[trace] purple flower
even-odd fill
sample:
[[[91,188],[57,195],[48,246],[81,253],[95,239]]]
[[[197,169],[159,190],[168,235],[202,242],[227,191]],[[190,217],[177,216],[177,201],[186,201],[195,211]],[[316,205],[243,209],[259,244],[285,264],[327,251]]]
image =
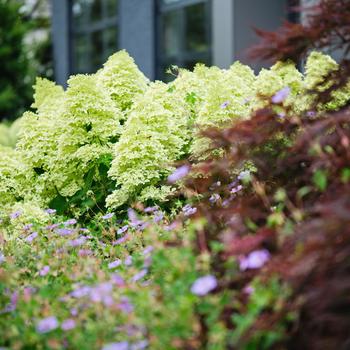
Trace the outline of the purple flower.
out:
[[[149,344],[150,343],[146,340],[141,340],[143,341],[140,341],[131,345],[131,350],[142,350],[147,348]]]
[[[112,243],[113,246],[121,244],[128,240],[129,236],[127,235],[125,235],[125,236],[117,240]]]
[[[199,278],[195,281],[191,288],[191,292],[196,295],[200,296],[204,296],[206,295],[217,287],[217,281],[214,275],[208,275]]]
[[[47,333],[58,328],[59,326],[59,324],[57,318],[53,316],[51,316],[44,319],[43,319],[38,323],[36,328],[37,332],[43,334],[43,333]]]
[[[89,295],[90,291],[91,291],[91,287],[87,286],[83,286],[76,289],[70,293],[71,296],[78,299],[82,298],[88,295]]]
[[[113,286],[111,282],[107,282],[99,284],[90,290],[90,297],[91,301],[96,302],[105,302],[107,299],[107,302],[110,306],[110,299],[112,302],[114,301],[107,297],[109,297],[113,289]]]
[[[116,260],[108,264],[108,268],[111,269],[113,269],[121,265],[122,261],[119,259]]]
[[[154,216],[153,221],[154,223],[158,223],[162,220],[164,216],[163,213],[159,212]]]
[[[158,210],[159,208],[158,206],[155,206],[151,207],[146,207],[144,210],[145,213],[152,213]]]
[[[12,213],[11,212],[10,217],[11,219],[15,219],[19,217],[22,213],[21,211],[16,211]]]
[[[147,269],[143,269],[132,277],[132,282],[136,282],[144,277],[148,272],[148,270]]]
[[[60,225],[56,224],[52,224],[47,226],[44,228],[47,230],[52,230],[58,227]]]
[[[242,190],[243,188],[243,186],[242,185],[238,185],[237,187],[232,188],[230,192],[233,194],[234,194]]]
[[[188,204],[184,206],[182,210],[185,216],[190,216],[196,213],[197,212],[197,208],[195,207],[190,207],[192,206]]]
[[[0,264],[4,262],[5,262],[5,258],[4,254],[0,251]]]
[[[138,220],[136,212],[131,208],[129,208],[127,212],[129,221],[133,223],[133,222],[137,222]]]
[[[74,225],[78,222],[77,221],[76,219],[70,219],[63,223],[64,226],[69,226]]]
[[[127,314],[131,313],[134,309],[133,305],[132,305],[127,297],[123,297],[122,296],[121,301],[118,305],[118,308],[122,311]]]
[[[74,308],[70,309],[70,314],[73,316],[77,316],[78,314],[78,309],[77,308]]]
[[[282,103],[289,95],[291,91],[289,87],[288,86],[283,88],[274,94],[271,99],[272,103],[277,104]]]
[[[250,171],[246,170],[242,171],[241,171],[238,176],[237,179],[239,180],[243,180],[248,178],[249,176],[250,178]]]
[[[167,231],[171,231],[177,227],[178,225],[179,224],[175,221],[173,222],[169,225],[168,225],[163,228]]]
[[[230,103],[229,101],[226,101],[222,103],[220,107],[222,109],[223,109],[227,108]]]
[[[316,114],[316,112],[312,110],[310,112],[309,110],[306,114],[309,118],[310,116],[310,118],[315,116]]]
[[[130,255],[124,260],[124,264],[127,266],[130,266],[132,263],[132,257]]]
[[[79,231],[86,233],[87,233],[90,231],[86,228],[79,228]]]
[[[107,344],[103,346],[102,350],[128,350],[129,348],[129,343],[125,341],[123,342],[118,342]]]
[[[239,260],[239,266],[241,271],[244,271],[248,269],[257,269],[262,267],[270,258],[270,253],[265,249],[261,249],[263,250],[257,250],[252,252],[246,257],[241,257]]]
[[[61,236],[65,236],[73,234],[74,230],[65,228],[59,228],[55,230],[57,234]]]
[[[209,198],[209,202],[213,204],[219,201],[221,197],[220,196],[219,194],[215,193]]]
[[[251,295],[254,291],[254,287],[253,287],[249,285],[248,285],[244,287],[243,292],[248,295]]]
[[[78,253],[79,256],[81,257],[85,257],[93,254],[93,252],[91,250],[87,249],[80,249]]]
[[[31,243],[34,239],[38,237],[38,233],[37,232],[33,232],[33,233],[26,237],[25,240],[26,242]]]
[[[80,237],[76,239],[71,240],[69,241],[69,245],[72,247],[77,247],[82,245],[86,242],[86,238],[83,236],[81,237]]]
[[[174,183],[183,178],[189,173],[190,169],[191,168],[187,165],[183,165],[175,170],[172,174],[168,176],[168,179],[167,179],[169,183]]]
[[[68,331],[73,329],[76,327],[76,323],[75,320],[71,319],[67,319],[63,321],[61,325],[61,329],[64,331]]]
[[[109,213],[103,216],[102,217],[103,220],[107,220],[112,218],[114,215],[114,213]]]
[[[33,225],[31,222],[30,224],[26,224],[23,228],[24,231],[28,231],[29,229],[33,227]]]
[[[115,273],[111,274],[111,282],[118,286],[118,287],[122,287],[125,286],[125,282],[121,276]]]
[[[144,255],[147,255],[151,253],[154,249],[154,247],[152,246],[148,246],[143,250],[142,254]]]
[[[117,234],[120,235],[127,231],[129,227],[129,225],[126,225],[124,226],[119,229],[118,228]]]
[[[51,209],[49,208],[45,210],[46,213],[52,215],[56,214],[56,210],[55,209]]]
[[[50,266],[47,265],[45,266],[39,271],[39,275],[41,276],[45,276],[49,273],[50,269]]]

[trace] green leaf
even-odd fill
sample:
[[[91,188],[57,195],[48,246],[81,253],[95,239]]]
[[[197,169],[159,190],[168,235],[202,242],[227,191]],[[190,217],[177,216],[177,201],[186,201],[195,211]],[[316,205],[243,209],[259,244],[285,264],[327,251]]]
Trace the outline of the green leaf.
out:
[[[313,176],[313,182],[316,187],[321,191],[323,191],[326,189],[328,181],[327,178],[327,174],[325,170],[320,169],[316,171]]]

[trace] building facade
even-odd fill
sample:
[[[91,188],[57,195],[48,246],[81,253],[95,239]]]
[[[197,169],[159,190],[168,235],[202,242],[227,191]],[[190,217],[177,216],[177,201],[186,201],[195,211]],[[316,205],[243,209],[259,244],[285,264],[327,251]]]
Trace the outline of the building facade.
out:
[[[135,60],[142,71],[151,79],[160,79],[167,80],[166,69],[172,65],[191,69],[196,62],[227,68],[237,59],[258,69],[265,63],[261,62],[250,62],[246,50],[258,40],[252,27],[270,30],[277,29],[289,15],[290,0],[52,0],[52,28],[54,47],[56,81],[64,86],[70,74],[94,72],[100,68],[109,55],[120,49],[126,49]]]

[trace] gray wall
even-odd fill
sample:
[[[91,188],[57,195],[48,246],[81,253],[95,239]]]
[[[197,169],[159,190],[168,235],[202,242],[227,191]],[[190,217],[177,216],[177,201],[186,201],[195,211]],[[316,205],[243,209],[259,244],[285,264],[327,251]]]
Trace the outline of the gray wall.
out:
[[[268,63],[253,61],[249,58],[247,50],[253,45],[258,43],[259,39],[252,28],[254,27],[267,30],[274,30],[281,26],[284,20],[287,18],[288,12],[287,0],[212,0],[213,31],[212,35],[213,47],[213,64],[223,68],[228,68],[235,60],[239,60],[243,63],[248,64],[257,71],[263,66],[268,66]]]
[[[145,75],[151,79],[154,79],[155,75],[155,5],[154,0],[120,0],[120,49],[126,49],[135,60],[140,69]]]
[[[234,30],[234,57],[244,63],[248,64],[257,71],[262,67],[270,64],[262,62],[257,62],[250,59],[247,50],[253,45],[259,42],[259,38],[254,32],[253,27],[265,30],[273,31],[280,27],[287,18],[288,14],[288,0],[234,0],[234,11],[233,16]]]

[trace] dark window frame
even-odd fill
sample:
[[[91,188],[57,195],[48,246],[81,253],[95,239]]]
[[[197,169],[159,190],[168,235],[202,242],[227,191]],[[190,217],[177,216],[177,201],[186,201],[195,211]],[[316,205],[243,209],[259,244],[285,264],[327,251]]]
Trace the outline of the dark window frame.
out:
[[[77,35],[87,35],[89,43],[89,49],[92,53],[91,42],[91,37],[94,32],[102,31],[103,35],[103,52],[101,52],[101,56],[105,54],[107,50],[107,30],[111,28],[117,28],[116,46],[116,50],[118,49],[120,42],[120,1],[118,1],[117,6],[117,10],[115,16],[107,16],[107,1],[103,0],[102,3],[102,18],[95,22],[95,23],[91,21],[80,28],[75,28],[74,24],[73,11],[74,0],[68,0],[69,12],[69,22],[68,20],[69,27],[69,68],[70,74],[87,73],[91,73],[95,72],[96,68],[93,64],[92,57],[89,58],[88,67],[87,71],[81,72],[77,70],[75,59],[74,42]]]
[[[176,65],[183,68],[186,62],[191,61],[195,62],[202,61],[210,63],[212,62],[212,51],[213,47],[212,42],[212,33],[211,0],[179,0],[173,3],[164,4],[163,0],[157,0],[156,5],[156,78],[160,79],[164,78],[164,72],[163,67],[166,65]],[[206,42],[208,42],[208,50],[202,51],[189,51],[185,49],[184,40],[186,33],[185,24],[185,9],[189,6],[196,5],[199,4],[203,4],[207,20],[205,24],[205,30]],[[164,33],[162,32],[163,24],[163,18],[165,14],[175,10],[180,10],[181,36],[180,41],[181,53],[176,57],[167,57],[164,53],[164,47],[162,47],[164,40]]]

